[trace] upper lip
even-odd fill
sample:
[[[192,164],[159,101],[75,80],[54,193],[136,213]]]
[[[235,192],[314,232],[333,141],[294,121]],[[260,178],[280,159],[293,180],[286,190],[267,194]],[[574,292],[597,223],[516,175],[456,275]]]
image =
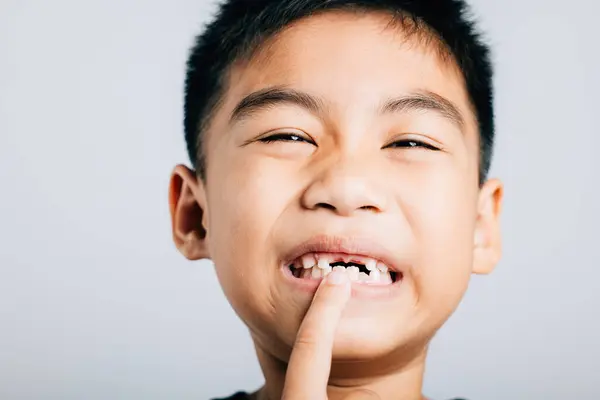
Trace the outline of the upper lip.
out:
[[[370,239],[358,237],[353,237],[318,235],[307,240],[294,248],[288,253],[284,259],[287,266],[295,260],[305,254],[310,253],[338,253],[361,256],[375,259],[385,264],[391,271],[398,272],[402,272],[399,267],[400,262],[394,254],[382,245]]]

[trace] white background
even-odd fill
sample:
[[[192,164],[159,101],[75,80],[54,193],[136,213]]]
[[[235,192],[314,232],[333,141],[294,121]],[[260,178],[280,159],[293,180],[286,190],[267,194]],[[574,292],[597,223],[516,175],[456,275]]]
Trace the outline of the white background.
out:
[[[174,164],[187,161],[182,130],[182,97],[185,56],[194,36],[214,10],[213,2],[194,0],[146,1],[0,0],[0,399],[203,399],[256,388],[263,382],[248,335],[223,297],[210,262],[187,263],[175,250],[171,241],[167,202],[168,177]],[[599,241],[600,209],[600,133],[597,126],[600,86],[599,3],[594,0],[477,0],[473,4],[494,47],[497,70],[498,143],[492,172],[507,183],[504,222],[505,255],[494,275],[474,279],[464,303],[433,343],[426,379],[426,393],[438,400],[460,395],[475,400],[600,398],[600,284]]]

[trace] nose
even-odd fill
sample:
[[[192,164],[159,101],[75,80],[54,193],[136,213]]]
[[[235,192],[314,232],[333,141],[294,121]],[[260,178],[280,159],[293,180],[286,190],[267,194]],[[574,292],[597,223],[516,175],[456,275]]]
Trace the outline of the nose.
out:
[[[386,197],[384,191],[377,181],[377,172],[374,168],[370,168],[364,163],[358,162],[354,159],[337,160],[323,170],[311,183],[303,194],[302,201],[304,208],[312,210],[326,209],[341,216],[350,216],[359,211],[369,211],[375,213],[379,213],[383,211],[386,205]]]

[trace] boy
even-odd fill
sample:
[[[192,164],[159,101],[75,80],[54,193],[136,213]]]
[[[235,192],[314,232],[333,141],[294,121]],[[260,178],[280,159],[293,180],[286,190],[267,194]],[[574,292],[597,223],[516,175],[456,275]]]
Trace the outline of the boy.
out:
[[[186,141],[194,170],[178,165],[173,172],[169,191],[174,240],[181,253],[190,260],[212,259],[226,298],[249,329],[265,379],[264,387],[252,395],[237,393],[236,399],[421,399],[425,359],[429,341],[458,305],[472,273],[489,274],[500,257],[499,217],[502,197],[502,183],[487,179],[493,140],[492,75],[488,51],[466,18],[463,0],[228,0],[195,44],[188,61],[185,104]]]

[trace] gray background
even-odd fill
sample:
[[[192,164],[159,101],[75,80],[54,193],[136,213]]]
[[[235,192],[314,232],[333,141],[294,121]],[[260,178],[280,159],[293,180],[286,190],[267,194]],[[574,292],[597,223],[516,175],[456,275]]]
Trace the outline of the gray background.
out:
[[[261,385],[261,376],[248,335],[226,303],[209,262],[187,263],[171,243],[166,190],[171,167],[186,160],[182,131],[182,88],[185,56],[193,36],[214,9],[213,2],[194,0],[149,1],[1,0],[0,11],[0,399],[201,399]],[[477,0],[473,5],[496,50],[498,143],[493,172],[507,183],[503,228],[506,253],[494,275],[476,278],[460,309],[433,342],[426,380],[426,392],[438,400],[460,395],[476,400],[525,399],[600,399],[600,354],[598,233],[600,194],[600,133],[597,128],[600,60],[598,21],[600,6],[596,0]]]

